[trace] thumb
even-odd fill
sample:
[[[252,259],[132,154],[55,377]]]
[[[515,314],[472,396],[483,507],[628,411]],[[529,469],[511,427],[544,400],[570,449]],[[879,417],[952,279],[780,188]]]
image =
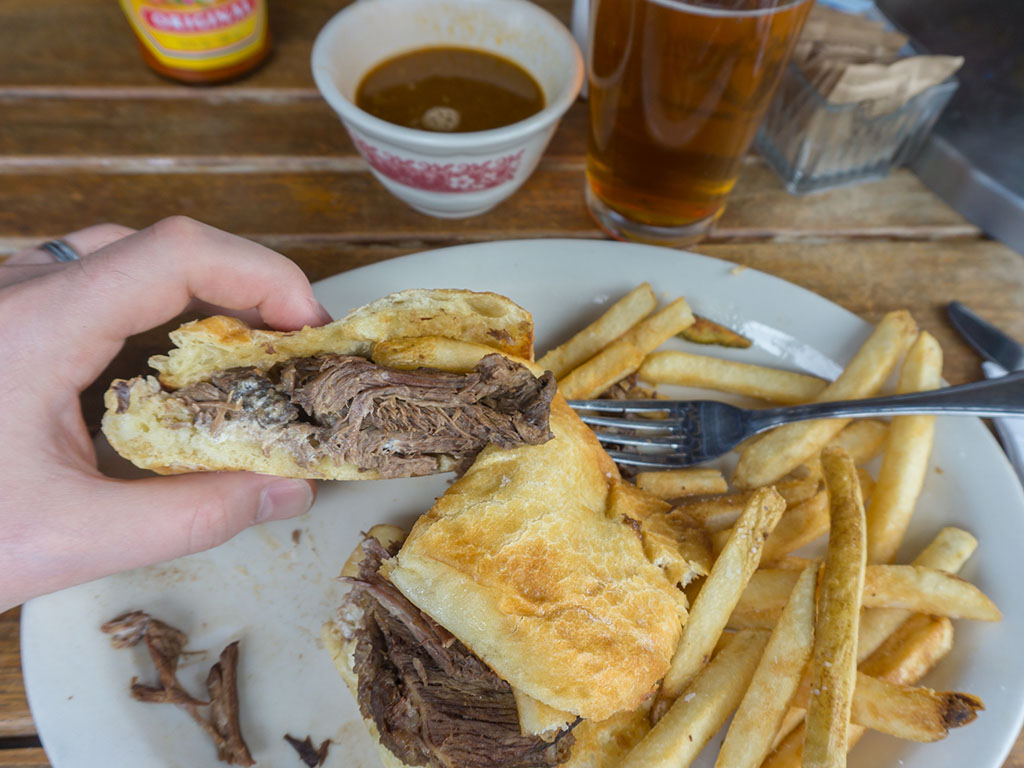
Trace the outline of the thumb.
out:
[[[49,506],[40,509],[26,503],[12,508],[32,511],[0,527],[0,611],[23,600],[118,572],[169,560],[216,546],[254,523],[297,516],[309,510],[315,498],[313,482],[240,472],[222,472],[127,481],[95,476],[79,476],[73,482],[55,483]]]
[[[127,481],[115,481],[105,494],[104,507],[115,512],[108,518],[110,535],[105,539],[118,547],[110,554],[118,570],[154,563],[205,550],[223,543],[246,528],[257,523],[294,517],[308,511],[315,498],[315,486],[311,481],[281,478],[245,472],[214,472]],[[134,562],[124,562],[127,552],[135,552]]]

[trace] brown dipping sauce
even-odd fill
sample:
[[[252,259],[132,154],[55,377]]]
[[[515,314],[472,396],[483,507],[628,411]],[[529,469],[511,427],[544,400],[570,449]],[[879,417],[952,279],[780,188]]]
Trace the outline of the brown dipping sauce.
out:
[[[522,120],[542,110],[545,106],[543,91],[531,75],[512,61],[487,52],[459,47],[432,47],[401,54],[379,64],[364,77],[358,87],[355,100],[358,107],[380,119],[405,127],[438,132],[471,132],[499,128]]]

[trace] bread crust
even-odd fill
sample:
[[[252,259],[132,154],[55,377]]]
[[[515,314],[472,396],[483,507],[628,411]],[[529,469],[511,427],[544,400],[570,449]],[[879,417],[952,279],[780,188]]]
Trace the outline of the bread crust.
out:
[[[417,522],[397,557],[385,561],[381,572],[416,605],[446,628],[515,688],[553,708],[596,721],[637,708],[668,669],[686,612],[684,594],[646,557],[640,535],[609,506],[611,493],[622,482],[615,466],[588,429],[558,394],[552,405],[550,426],[556,438],[542,445],[505,450],[484,449],[470,469]]]
[[[159,381],[151,376],[114,381],[106,393],[102,429],[115,451],[138,466],[164,475],[203,470],[248,470],[282,476],[329,480],[378,480],[380,473],[323,457],[308,465],[298,461],[289,438],[294,432],[262,426],[251,420],[223,423],[215,432],[193,425],[193,415],[169,392],[209,378],[212,373],[230,368],[251,366],[264,370],[287,359],[329,353],[371,356],[376,345],[401,342],[421,357],[464,345],[478,358],[496,351],[532,365],[533,320],[527,311],[499,294],[456,290],[414,290],[394,293],[357,310],[329,325],[289,332],[256,330],[234,317],[216,316],[185,324],[170,334],[176,346],[168,355],[151,357],[150,364],[159,371]],[[454,458],[441,456],[435,471],[451,471],[459,463]]]
[[[533,360],[533,321],[529,313],[506,297],[493,293],[451,289],[412,289],[391,294],[360,308],[325,326],[285,332],[253,329],[237,318],[217,316],[185,324],[169,334],[176,347],[167,354],[150,358],[150,365],[159,372],[159,380],[165,387],[180,388],[201,381],[217,371],[237,366],[255,366],[266,369],[283,360],[329,353],[369,356],[374,342],[409,337],[436,336],[481,344],[508,355]]]

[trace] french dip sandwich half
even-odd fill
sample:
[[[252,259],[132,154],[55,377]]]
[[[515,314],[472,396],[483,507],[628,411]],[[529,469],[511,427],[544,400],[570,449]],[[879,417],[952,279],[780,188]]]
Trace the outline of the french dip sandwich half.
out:
[[[291,477],[348,480],[428,475],[465,465],[489,443],[507,448],[549,441],[548,412],[556,384],[551,374],[532,369],[533,327],[532,316],[512,301],[496,294],[454,290],[407,290],[375,301],[326,326],[291,332],[257,330],[234,318],[218,316],[186,324],[170,334],[177,348],[149,360],[160,375],[114,381],[105,396],[104,433],[115,450],[138,466],[164,474],[201,470],[246,470]],[[450,347],[474,356],[475,364],[458,373],[423,367],[425,350],[436,356]]]
[[[423,765],[448,768],[523,768],[537,766],[609,767],[646,733],[649,696],[668,669],[688,612],[681,586],[710,568],[710,549],[704,532],[671,512],[669,505],[622,481],[614,463],[561,396],[556,394],[550,412],[551,441],[508,449],[490,445],[406,535],[392,526],[377,526],[349,558],[342,573],[352,587],[334,620],[324,625],[322,637],[388,767]]]

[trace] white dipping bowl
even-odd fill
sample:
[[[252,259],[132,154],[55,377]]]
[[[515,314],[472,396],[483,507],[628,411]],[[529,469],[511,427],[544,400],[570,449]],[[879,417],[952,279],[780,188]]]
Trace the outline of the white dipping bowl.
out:
[[[362,0],[337,13],[319,33],[312,51],[312,73],[319,91],[339,116],[357,148],[369,164],[375,177],[393,194],[420,212],[439,217],[460,218],[484,213],[516,191],[535,168],[560,119],[578,95],[584,73],[581,53],[569,31],[553,16],[528,0]],[[393,56],[423,47],[456,46],[486,51],[511,60],[531,74],[543,90],[546,106],[538,113],[508,126],[485,131],[458,133],[438,133],[402,127],[374,117],[355,105],[356,88],[371,69]]]

